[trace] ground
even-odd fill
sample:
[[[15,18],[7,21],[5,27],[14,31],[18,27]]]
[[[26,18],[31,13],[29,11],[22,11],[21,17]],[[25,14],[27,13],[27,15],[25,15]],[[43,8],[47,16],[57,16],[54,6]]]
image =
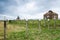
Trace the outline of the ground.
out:
[[[17,20],[7,21],[6,38],[7,40],[60,40],[60,30],[59,30],[60,28],[59,27],[60,20],[56,20],[56,25],[55,26],[56,26],[56,28],[54,28],[54,20],[52,20],[48,22],[47,20],[41,20],[41,21],[38,21],[38,20],[30,20],[27,22],[28,26],[26,27],[26,21],[25,20],[21,20],[20,21],[18,20],[16,21]],[[4,22],[3,21],[0,21],[0,40],[3,40],[4,39]],[[48,23],[49,23],[49,27],[53,27],[48,29]],[[39,23],[40,23],[40,27],[39,27]],[[44,21],[45,21],[45,22]],[[26,29],[27,28],[27,29]]]

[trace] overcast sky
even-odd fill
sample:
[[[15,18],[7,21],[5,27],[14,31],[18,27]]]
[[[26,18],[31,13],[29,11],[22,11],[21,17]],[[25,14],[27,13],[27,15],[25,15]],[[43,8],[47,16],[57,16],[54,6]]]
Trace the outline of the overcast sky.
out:
[[[20,16],[21,19],[42,19],[44,14],[48,11],[51,10],[57,13],[58,13],[60,19],[60,0],[0,0],[0,19],[3,19],[5,15],[7,19],[16,19],[17,16]]]

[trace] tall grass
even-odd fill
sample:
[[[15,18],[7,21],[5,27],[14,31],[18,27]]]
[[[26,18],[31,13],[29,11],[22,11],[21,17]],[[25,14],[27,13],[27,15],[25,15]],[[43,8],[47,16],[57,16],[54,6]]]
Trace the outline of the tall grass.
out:
[[[28,20],[28,29],[27,33],[29,34],[26,34],[26,21],[24,20],[12,20],[9,22],[8,20],[7,24],[8,26],[7,25],[7,31],[8,29],[7,34],[6,37],[7,35],[7,40],[60,40],[60,30],[57,30],[57,28],[55,29],[54,30],[49,29],[49,31],[47,27],[48,27],[48,22],[49,24],[49,26],[52,27],[53,27],[52,29],[54,28],[54,24],[54,20],[50,20],[49,23],[47,20],[41,20],[40,23],[41,31],[40,31],[38,22],[39,24],[39,21],[37,20]],[[60,20],[56,20],[56,27],[59,27],[57,26],[60,24]],[[10,29],[9,30],[8,27],[11,28],[12,28],[11,31],[9,31]],[[18,26],[19,29],[17,29]],[[1,28],[1,24],[0,26]],[[3,24],[2,23],[2,25],[3,25]],[[17,31],[16,32],[16,30],[17,30]],[[20,30],[21,30],[21,31],[20,32]],[[26,38],[26,36],[27,36],[27,37]]]

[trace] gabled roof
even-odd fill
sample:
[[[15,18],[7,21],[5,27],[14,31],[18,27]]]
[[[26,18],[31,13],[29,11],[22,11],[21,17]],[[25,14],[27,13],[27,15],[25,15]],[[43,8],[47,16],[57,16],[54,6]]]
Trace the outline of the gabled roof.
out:
[[[44,16],[47,15],[45,16],[50,15],[59,15],[51,10],[48,11],[48,12],[44,14]]]

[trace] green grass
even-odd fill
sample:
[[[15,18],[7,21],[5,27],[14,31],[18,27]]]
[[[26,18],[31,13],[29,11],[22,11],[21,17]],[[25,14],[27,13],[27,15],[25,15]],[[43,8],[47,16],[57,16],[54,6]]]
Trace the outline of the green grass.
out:
[[[39,26],[38,23],[39,21],[38,20],[28,20],[28,30],[26,31],[26,21],[25,20],[20,20],[20,21],[19,20],[18,21],[17,20],[12,20],[13,21],[7,22],[7,35],[6,36],[7,36],[7,40],[60,40],[60,30],[57,28],[59,23],[60,24],[60,20],[56,20],[56,29],[54,29],[54,20],[51,20],[49,22],[47,22],[47,20],[45,20],[45,23],[44,23],[44,20],[42,20],[40,21],[40,27],[41,27],[41,30],[39,29]],[[49,23],[49,26],[52,27],[51,29],[48,30],[48,23]],[[10,28],[13,28],[10,30]],[[46,25],[44,26],[44,24]],[[2,35],[1,33],[0,35]],[[26,34],[27,31],[27,34]],[[18,30],[16,31],[16,30]],[[2,25],[3,25],[3,24]],[[8,29],[9,28],[9,29]],[[10,30],[10,31],[9,30]],[[21,30],[21,31],[20,31]]]

